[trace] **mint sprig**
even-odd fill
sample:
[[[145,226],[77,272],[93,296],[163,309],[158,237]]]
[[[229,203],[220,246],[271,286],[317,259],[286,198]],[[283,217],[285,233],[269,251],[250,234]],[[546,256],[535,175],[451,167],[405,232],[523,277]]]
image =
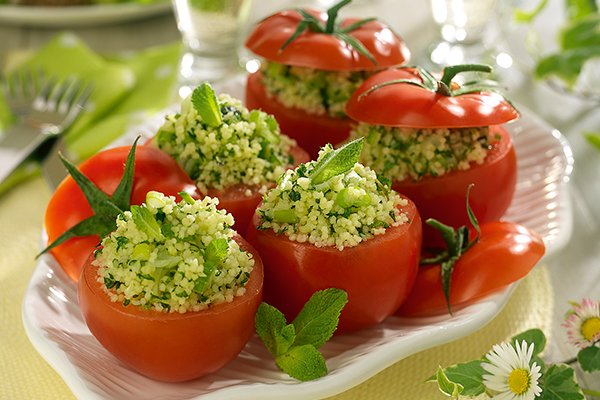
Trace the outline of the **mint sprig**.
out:
[[[360,138],[348,143],[342,147],[327,153],[317,161],[316,165],[308,172],[308,178],[316,185],[320,184],[337,175],[342,174],[352,169],[358,160],[363,147],[364,138]]]
[[[207,125],[213,127],[217,127],[222,124],[223,118],[216,94],[208,82],[203,82],[202,84],[195,88],[192,94],[191,101],[194,108]]]
[[[60,159],[85,196],[95,214],[80,222],[62,234],[36,256],[38,257],[55,247],[74,237],[82,237],[92,235],[98,235],[103,238],[116,229],[116,217],[123,212],[130,209],[130,201],[133,184],[134,169],[136,145],[140,137],[138,136],[135,140],[127,157],[123,176],[118,186],[110,197],[101,190],[92,182],[73,164],[59,154]]]
[[[350,32],[367,23],[376,19],[374,18],[369,18],[358,21],[345,28],[341,28],[341,25],[338,19],[339,10],[353,0],[342,0],[327,10],[328,17],[326,23],[324,24],[311,14],[303,9],[294,9],[304,17],[299,23],[294,33],[290,37],[282,46],[278,52],[282,52],[287,46],[307,29],[313,32],[332,35],[343,41],[352,47],[362,55],[368,58],[377,67],[377,62],[373,56],[360,41],[349,35]]]
[[[327,369],[324,357],[318,350],[330,339],[338,325],[340,313],[347,302],[347,293],[343,290],[335,288],[329,288],[313,294],[302,310],[292,322],[288,324],[284,315],[280,311],[264,302],[260,304],[255,316],[255,327],[258,334],[271,354],[275,357],[275,361],[278,368],[294,378],[303,381],[316,379],[326,374]]]

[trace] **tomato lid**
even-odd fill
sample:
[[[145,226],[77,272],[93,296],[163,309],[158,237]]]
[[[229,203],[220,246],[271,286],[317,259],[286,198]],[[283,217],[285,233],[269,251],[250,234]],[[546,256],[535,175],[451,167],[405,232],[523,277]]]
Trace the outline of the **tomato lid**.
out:
[[[518,111],[501,95],[493,91],[480,90],[464,93],[460,92],[461,86],[452,81],[446,94],[420,86],[425,83],[419,69],[409,68],[398,68],[377,73],[365,81],[353,94],[345,106],[345,112],[352,119],[369,124],[411,128],[457,128],[496,125],[507,123],[520,117]],[[436,80],[432,74],[428,76]]]
[[[245,46],[255,54],[268,60],[283,64],[332,71],[344,71],[377,70],[406,64],[410,57],[410,52],[404,41],[393,32],[387,25],[375,20],[362,20],[358,18],[346,18],[339,23],[328,24],[328,13],[307,9],[305,10],[287,10],[275,14],[258,23],[245,42]],[[314,28],[314,24],[307,24],[306,28],[294,38],[299,25],[308,19],[318,22],[320,28]],[[356,48],[361,45],[369,53],[372,59]],[[334,21],[337,16],[337,12],[333,14]],[[323,32],[312,30],[322,28]],[[329,25],[333,31],[328,33]]]

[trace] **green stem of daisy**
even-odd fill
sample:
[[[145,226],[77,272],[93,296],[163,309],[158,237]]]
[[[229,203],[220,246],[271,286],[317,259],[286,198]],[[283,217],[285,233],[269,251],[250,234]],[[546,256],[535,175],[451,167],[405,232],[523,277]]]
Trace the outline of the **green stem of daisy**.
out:
[[[582,387],[582,392],[586,395],[588,395],[596,397],[600,397],[600,391],[593,390],[587,389],[583,389]]]
[[[565,361],[564,360],[564,364],[571,365],[569,364],[573,364],[577,362],[578,362],[577,356],[572,358]]]

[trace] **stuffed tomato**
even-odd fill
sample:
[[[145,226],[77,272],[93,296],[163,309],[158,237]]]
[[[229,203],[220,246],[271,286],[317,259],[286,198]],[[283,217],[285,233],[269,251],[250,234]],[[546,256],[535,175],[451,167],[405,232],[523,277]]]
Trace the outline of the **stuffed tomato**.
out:
[[[182,102],[180,113],[167,115],[161,128],[149,144],[160,149],[171,155],[195,182],[201,193],[219,199],[218,207],[233,214],[235,221],[234,229],[245,233],[255,209],[266,191],[275,184],[275,179],[287,169],[309,160],[308,154],[287,136],[282,135],[277,121],[270,115],[258,110],[249,111],[240,101],[226,94],[216,96],[209,85],[205,83],[197,88]]]
[[[78,298],[83,317],[91,332],[107,351],[138,372],[153,379],[171,382],[186,381],[207,375],[221,369],[237,356],[254,332],[254,315],[262,299],[263,271],[260,256],[245,240],[229,227],[233,221],[232,216],[217,209],[213,199],[207,198],[196,201],[184,195],[185,201],[175,203],[174,197],[166,197],[156,192],[150,192],[144,206],[135,207],[119,216],[116,231],[103,240],[102,245],[87,261],[78,284]]]
[[[279,179],[278,186],[270,191],[258,209],[246,237],[261,255],[265,270],[264,301],[282,311],[289,322],[297,315],[314,292],[329,288],[337,288],[347,291],[348,302],[342,311],[336,333],[353,332],[379,323],[394,313],[408,295],[416,277],[421,246],[421,219],[414,203],[389,188],[389,183],[369,169],[353,161],[348,152],[360,142],[354,142],[335,151],[329,146],[324,147],[318,160],[298,166],[295,171],[290,170]],[[359,151],[353,154],[358,157]]]
[[[485,83],[474,82],[461,86],[452,80],[457,72],[473,69],[490,72],[486,65],[446,67],[440,80],[421,68],[403,68],[384,71],[368,79],[353,95],[345,107],[348,115],[359,123],[351,132],[350,138],[365,137],[365,146],[360,161],[393,181],[392,188],[414,200],[424,221],[432,218],[456,228],[470,224],[464,205],[468,187],[474,183],[470,197],[471,208],[482,223],[500,219],[510,205],[515,190],[517,175],[516,155],[511,137],[501,125],[520,117],[514,107],[493,89],[486,90]],[[423,247],[438,247],[444,244],[441,235],[429,226],[424,226]]]
[[[324,12],[307,9],[281,11],[259,22],[245,42],[247,48],[262,59],[260,70],[248,76],[245,104],[249,109],[260,109],[275,116],[281,126],[282,132],[296,140],[301,147],[308,151],[312,159],[316,159],[320,147],[328,143],[337,144],[347,139],[350,129],[350,121],[342,108],[353,92],[367,78],[378,70],[403,65],[410,59],[410,53],[403,40],[384,24],[374,19],[338,18],[338,10],[351,1],[343,0]]]

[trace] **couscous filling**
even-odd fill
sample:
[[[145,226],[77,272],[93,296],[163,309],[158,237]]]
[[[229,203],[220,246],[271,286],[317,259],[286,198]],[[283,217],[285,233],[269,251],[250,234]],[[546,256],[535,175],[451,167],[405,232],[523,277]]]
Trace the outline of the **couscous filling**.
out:
[[[311,114],[326,115],[333,117],[346,117],[344,106],[353,93],[369,76],[373,75],[374,71],[327,71],[310,68],[284,65],[266,60],[261,63],[262,83],[266,89],[268,96],[273,96],[286,107],[302,109]]]
[[[178,312],[199,311],[220,303],[229,302],[245,293],[245,285],[255,262],[248,253],[242,250],[232,238],[235,233],[230,227],[234,222],[232,215],[215,208],[219,200],[208,197],[195,201],[188,195],[182,193],[184,200],[177,204],[174,197],[155,192],[149,192],[145,204],[131,207],[131,211],[124,211],[117,219],[117,229],[102,241],[102,247],[96,251],[94,264],[98,266],[98,281],[103,283],[107,293],[112,301],[165,312]]]
[[[223,119],[218,125],[202,119],[192,100],[193,93],[181,102],[181,114],[170,114],[165,117],[165,122],[152,140],[152,145],[166,152],[174,158],[194,181],[202,193],[206,194],[208,189],[221,190],[227,187],[241,183],[250,186],[258,186],[262,192],[288,167],[294,164],[294,160],[289,154],[291,147],[295,145],[294,141],[281,133],[278,124],[274,118],[259,110],[250,111],[242,105],[241,101],[226,94],[218,95],[218,109]]]
[[[334,150],[329,144],[320,151],[318,160],[301,165],[294,170],[288,170],[278,181],[276,187],[268,192],[257,212],[261,217],[260,229],[271,229],[278,234],[286,234],[290,240],[311,243],[318,247],[331,246],[340,249],[354,246],[377,235],[385,233],[386,228],[403,224],[408,222],[408,217],[398,209],[408,203],[389,187],[389,182],[369,168],[357,163],[351,168],[322,182],[315,183],[310,174],[320,162],[326,160]]]
[[[454,170],[465,170],[470,168],[471,163],[481,164],[490,151],[492,143],[499,138],[490,134],[489,127],[429,129],[414,129],[372,125],[360,122],[350,133],[350,140],[362,137],[366,138],[359,161],[394,181],[401,181],[409,178],[416,181],[425,176],[438,176]]]

